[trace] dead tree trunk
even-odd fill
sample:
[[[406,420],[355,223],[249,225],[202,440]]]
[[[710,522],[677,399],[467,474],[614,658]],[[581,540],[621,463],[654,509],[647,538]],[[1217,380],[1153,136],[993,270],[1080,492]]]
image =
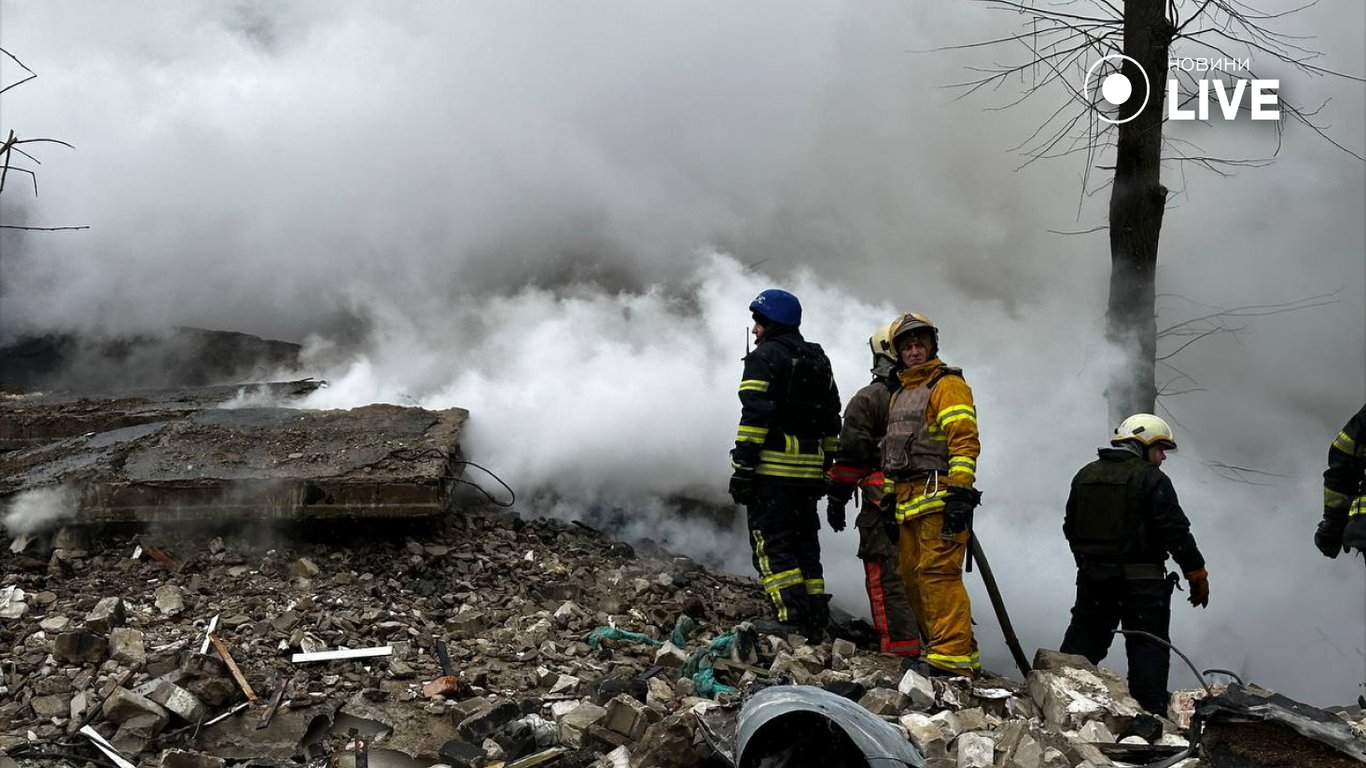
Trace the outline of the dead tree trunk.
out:
[[[1166,0],[1124,0],[1123,53],[1143,66],[1152,93],[1144,109],[1133,119],[1118,126],[1116,164],[1109,210],[1112,267],[1107,315],[1107,337],[1125,349],[1126,363],[1112,380],[1106,392],[1113,423],[1133,413],[1154,411],[1156,398],[1155,268],[1167,190],[1160,182],[1162,134],[1168,52],[1175,30],[1166,16]],[[1121,71],[1134,86],[1132,99],[1142,98],[1144,75],[1126,60]]]

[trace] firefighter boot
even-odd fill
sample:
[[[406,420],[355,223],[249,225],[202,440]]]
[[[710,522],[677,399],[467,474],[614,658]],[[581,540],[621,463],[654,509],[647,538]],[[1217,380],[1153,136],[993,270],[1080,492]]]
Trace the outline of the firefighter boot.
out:
[[[818,644],[826,641],[830,620],[830,611],[829,604],[832,597],[830,594],[808,595],[808,612],[803,625],[803,630],[811,644]]]

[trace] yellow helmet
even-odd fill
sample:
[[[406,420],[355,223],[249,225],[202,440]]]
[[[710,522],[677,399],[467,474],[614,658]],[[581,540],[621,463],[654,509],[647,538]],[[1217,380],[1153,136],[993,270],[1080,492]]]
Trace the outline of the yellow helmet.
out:
[[[931,345],[929,357],[935,357],[938,352],[939,344],[938,329],[926,315],[914,312],[904,314],[893,323],[891,334],[894,350],[898,340],[904,336],[919,331],[928,331]]]
[[[1165,420],[1155,415],[1147,413],[1139,413],[1126,418],[1115,430],[1110,442],[1115,446],[1127,441],[1137,442],[1145,447],[1159,446],[1169,450],[1177,450],[1177,445],[1170,427]]]
[[[880,358],[888,360],[894,363],[897,362],[897,355],[892,340],[892,330],[895,325],[899,319],[879,328],[869,339],[869,346],[875,360]]]

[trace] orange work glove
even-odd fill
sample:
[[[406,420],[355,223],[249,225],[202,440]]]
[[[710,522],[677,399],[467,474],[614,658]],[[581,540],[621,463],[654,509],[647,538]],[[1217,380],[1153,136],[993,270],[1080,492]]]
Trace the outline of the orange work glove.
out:
[[[1208,608],[1209,592],[1208,574],[1206,569],[1202,568],[1185,574],[1189,582],[1190,591],[1188,602],[1193,606]]]

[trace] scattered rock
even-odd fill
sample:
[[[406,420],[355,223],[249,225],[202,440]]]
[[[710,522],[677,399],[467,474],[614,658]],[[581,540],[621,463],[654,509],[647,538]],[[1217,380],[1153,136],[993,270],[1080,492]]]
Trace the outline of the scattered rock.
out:
[[[103,637],[84,628],[58,634],[53,643],[52,654],[57,660],[80,664],[101,662],[108,656],[108,641]]]
[[[185,607],[183,590],[177,586],[169,584],[158,587],[154,594],[154,605],[163,616],[176,616],[184,611]]]
[[[143,665],[146,661],[146,656],[143,639],[143,633],[139,630],[127,627],[119,627],[112,630],[109,635],[109,657],[115,661],[127,666],[134,667]]]

